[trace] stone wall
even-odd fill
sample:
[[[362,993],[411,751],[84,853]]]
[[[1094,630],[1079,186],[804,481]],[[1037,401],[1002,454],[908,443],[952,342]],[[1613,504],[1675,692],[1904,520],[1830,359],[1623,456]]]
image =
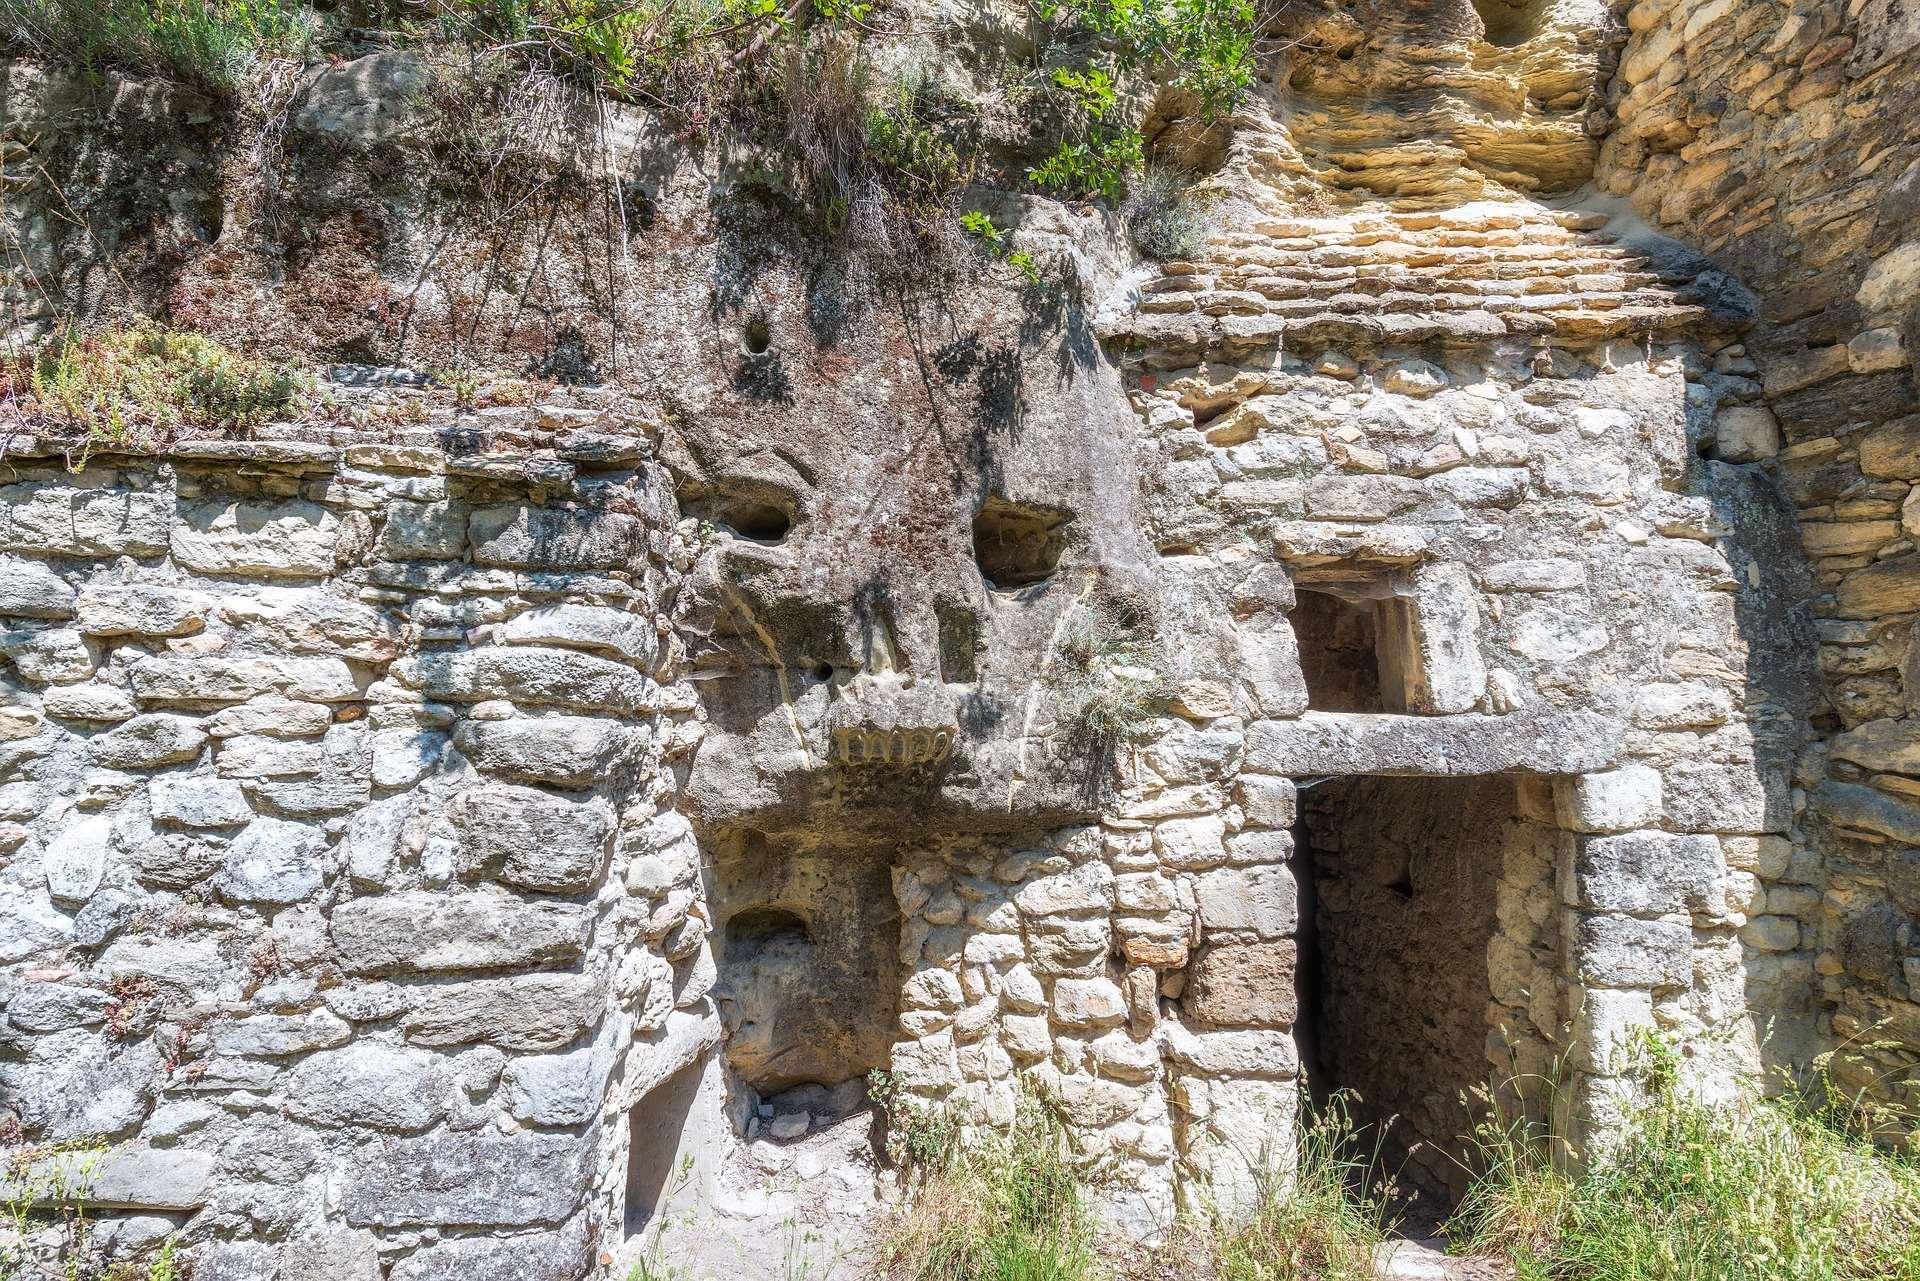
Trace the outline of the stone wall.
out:
[[[1834,1061],[1841,1084],[1909,1103],[1920,1032],[1920,925],[1912,846],[1920,829],[1912,746],[1920,687],[1912,625],[1920,573],[1912,482],[1920,478],[1913,360],[1920,351],[1920,108],[1911,92],[1920,64],[1912,6],[1838,3],[1637,4],[1628,16],[1633,31],[1613,91],[1619,123],[1603,149],[1598,181],[1657,224],[1707,250],[1764,298],[1762,313],[1739,347],[1722,350],[1710,378],[1721,396],[1715,446],[1721,458],[1762,459],[1799,510],[1800,538],[1813,569],[1823,701],[1815,722],[1824,741],[1799,762],[1792,845],[1767,843],[1758,854],[1764,867],[1793,869],[1785,887],[1749,929],[1756,947],[1815,955],[1824,1044],[1846,1047]]]
[[[167,458],[97,456],[82,471],[16,437],[1,501],[0,614],[6,615],[0,958],[6,965],[0,1107],[9,1145],[106,1147],[103,1157],[48,1157],[20,1174],[29,1185],[53,1162],[87,1160],[108,1255],[133,1254],[180,1230],[204,1278],[577,1277],[619,1229],[623,1185],[597,1175],[624,1164],[625,1130],[607,1110],[625,1081],[670,1073],[717,1037],[697,859],[659,762],[673,744],[675,702],[656,685],[673,506],[644,434],[539,431],[538,421],[618,419],[619,401],[590,395],[519,415],[525,428],[460,441],[427,428],[378,443],[275,441],[182,445]]]

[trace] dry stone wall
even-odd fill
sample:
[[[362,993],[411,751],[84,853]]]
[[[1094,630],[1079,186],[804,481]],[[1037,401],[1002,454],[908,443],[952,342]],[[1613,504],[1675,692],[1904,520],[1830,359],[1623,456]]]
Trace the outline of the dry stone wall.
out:
[[[1823,698],[1816,720],[1823,742],[1799,762],[1791,843],[1762,848],[1763,863],[1802,869],[1753,932],[1757,946],[1815,953],[1823,1044],[1844,1047],[1834,1061],[1842,1084],[1909,1106],[1920,1031],[1920,938],[1913,873],[1915,654],[1912,625],[1920,563],[1912,483],[1920,478],[1914,361],[1920,349],[1920,120],[1911,90],[1920,66],[1913,7],[1877,1],[1847,4],[1637,4],[1627,16],[1633,32],[1612,92],[1619,124],[1603,148],[1598,180],[1649,220],[1710,252],[1766,300],[1743,344],[1719,352],[1711,379],[1722,392],[1714,445],[1721,458],[1762,460],[1798,509],[1801,540],[1813,571]]]
[[[659,764],[674,743],[674,699],[657,684],[673,505],[643,431],[551,433],[531,409],[480,449],[425,428],[375,444],[291,439],[181,446],[169,458],[97,457],[81,471],[17,438],[9,449],[0,586],[6,657],[3,942],[7,976],[1,1084],[9,1144],[111,1146],[88,1160],[95,1200],[115,1210],[98,1238],[109,1255],[133,1254],[182,1229],[204,1278],[579,1277],[621,1212],[625,1128],[605,1111],[627,1077],[669,1074],[717,1037],[697,856]],[[618,421],[619,404],[593,398],[549,407],[550,420]]]

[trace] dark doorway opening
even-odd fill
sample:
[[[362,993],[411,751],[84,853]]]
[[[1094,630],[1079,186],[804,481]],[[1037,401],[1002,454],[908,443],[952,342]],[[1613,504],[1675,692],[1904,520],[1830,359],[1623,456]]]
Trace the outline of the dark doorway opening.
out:
[[[1319,1104],[1340,1091],[1361,1129],[1362,1151],[1380,1147],[1380,1169],[1410,1227],[1431,1225],[1455,1207],[1467,1184],[1468,1135],[1484,1114],[1485,1089],[1496,1068],[1489,1058],[1490,947],[1498,930],[1496,899],[1508,843],[1520,836],[1513,781],[1504,777],[1430,778],[1360,776],[1327,780],[1301,789],[1294,869],[1301,889],[1298,1041],[1311,1095]]]

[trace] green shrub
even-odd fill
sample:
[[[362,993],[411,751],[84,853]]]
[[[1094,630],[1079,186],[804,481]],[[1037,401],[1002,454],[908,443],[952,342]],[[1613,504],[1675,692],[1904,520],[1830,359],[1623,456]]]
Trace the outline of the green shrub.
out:
[[[314,37],[310,15],[294,0],[0,0],[0,41],[13,50],[74,68],[96,79],[110,71],[170,78],[221,96],[233,95],[262,60],[273,56],[306,57]]]
[[[1637,1051],[1632,1074],[1645,1096],[1628,1109],[1626,1134],[1575,1178],[1555,1168],[1533,1132],[1495,1125],[1483,1129],[1479,1146],[1486,1169],[1449,1228],[1462,1249],[1510,1257],[1526,1281],[1920,1281],[1920,1171],[1910,1158],[1877,1148],[1849,1128],[1850,1112],[1823,1087],[1770,1099],[1747,1095],[1728,1102],[1705,1102],[1676,1083],[1669,1052],[1649,1039]]]
[[[1149,165],[1131,183],[1121,210],[1136,248],[1146,257],[1158,261],[1195,258],[1202,252],[1208,230],[1207,203],[1195,195],[1184,176],[1169,168]]]
[[[7,396],[27,415],[58,429],[78,429],[89,442],[114,445],[146,444],[185,431],[240,430],[295,411],[311,388],[311,379],[289,367],[246,357],[219,343],[199,335],[146,324],[88,334],[71,333],[14,362],[5,379]]]
[[[881,1266],[888,1281],[1089,1281],[1101,1275],[1094,1246],[1094,1225],[1083,1194],[1084,1171],[1068,1151],[1064,1127],[1046,1101],[1027,1093],[1019,1101],[1015,1122],[1008,1134],[987,1138],[957,1155],[947,1166],[917,1188],[886,1233]]]

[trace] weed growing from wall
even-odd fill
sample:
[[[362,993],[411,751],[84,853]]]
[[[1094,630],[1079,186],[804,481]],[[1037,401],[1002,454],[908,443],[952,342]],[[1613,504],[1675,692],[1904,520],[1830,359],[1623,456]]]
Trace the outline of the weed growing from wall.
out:
[[[9,50],[73,67],[94,80],[111,71],[170,78],[224,98],[234,96],[264,61],[275,57],[304,58],[312,51],[316,26],[306,7],[292,0],[0,0],[0,44]]]

